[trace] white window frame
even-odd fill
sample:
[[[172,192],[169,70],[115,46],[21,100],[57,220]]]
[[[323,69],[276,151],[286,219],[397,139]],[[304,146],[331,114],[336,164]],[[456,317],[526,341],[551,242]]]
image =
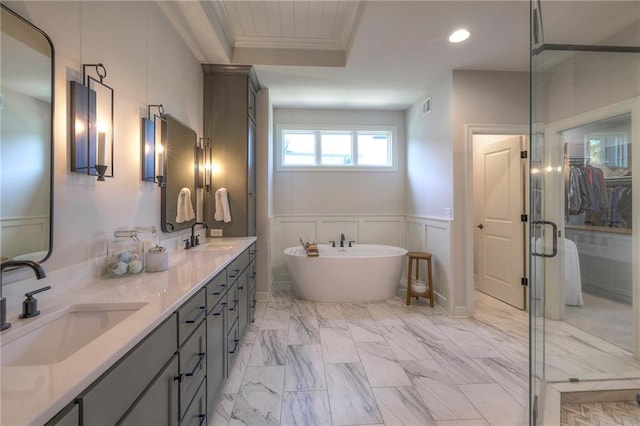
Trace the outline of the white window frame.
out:
[[[298,124],[292,125],[280,124],[276,126],[276,171],[332,172],[338,171],[351,172],[398,172],[398,133],[397,126],[346,125],[320,125],[314,124],[304,125]],[[329,133],[333,132],[340,133],[352,133],[352,158],[355,163],[357,160],[357,133],[384,132],[389,132],[391,136],[391,142],[388,147],[388,154],[391,158],[391,165],[386,166],[374,165],[360,165],[356,164],[344,165],[321,165],[321,145],[319,136],[322,132]],[[314,132],[316,136],[315,164],[311,165],[284,165],[283,131],[303,131]]]

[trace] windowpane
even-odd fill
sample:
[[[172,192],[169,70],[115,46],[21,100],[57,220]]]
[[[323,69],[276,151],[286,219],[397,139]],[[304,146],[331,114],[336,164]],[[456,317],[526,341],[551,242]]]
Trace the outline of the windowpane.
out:
[[[351,134],[323,133],[321,136],[321,165],[352,165],[351,140]]]
[[[283,165],[315,165],[315,137],[314,133],[291,133],[285,132],[283,135]]]
[[[386,133],[359,133],[357,141],[358,165],[385,166],[391,166],[390,150],[389,148],[391,142],[390,134]]]

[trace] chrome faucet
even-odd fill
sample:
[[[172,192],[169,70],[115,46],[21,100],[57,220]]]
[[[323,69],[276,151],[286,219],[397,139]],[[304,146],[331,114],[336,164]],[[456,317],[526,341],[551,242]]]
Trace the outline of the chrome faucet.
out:
[[[7,268],[11,268],[30,267],[34,272],[38,280],[46,277],[46,273],[40,264],[36,262],[27,260],[19,261],[11,260],[0,263],[0,330],[4,330],[10,327],[11,323],[7,322],[7,312],[6,299],[2,295],[2,273]]]
[[[191,230],[190,243],[190,247],[194,247],[198,245],[199,245],[199,235],[195,235],[195,229],[196,225],[202,225],[207,229],[208,229],[208,225],[204,222],[195,222],[195,223],[191,225]]]
[[[344,247],[345,236],[342,232],[341,234],[340,245],[340,247]]]

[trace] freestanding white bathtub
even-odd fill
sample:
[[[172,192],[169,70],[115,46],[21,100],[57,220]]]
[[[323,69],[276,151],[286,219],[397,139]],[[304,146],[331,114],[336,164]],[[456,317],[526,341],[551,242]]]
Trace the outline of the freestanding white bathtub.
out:
[[[380,245],[357,244],[353,247],[342,248],[325,245],[319,245],[319,257],[308,257],[301,246],[291,247],[284,250],[288,268],[294,282],[293,288],[297,297],[308,300],[320,302],[362,302],[386,300],[395,296],[399,285],[407,250],[399,247]]]

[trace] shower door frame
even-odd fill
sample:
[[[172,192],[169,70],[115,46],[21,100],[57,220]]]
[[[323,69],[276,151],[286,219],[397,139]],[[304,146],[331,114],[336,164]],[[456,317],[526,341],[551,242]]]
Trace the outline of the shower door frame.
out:
[[[535,65],[536,57],[546,51],[598,52],[606,53],[629,54],[640,53],[640,47],[614,46],[598,46],[546,44],[534,40],[533,29],[536,25],[534,16],[539,17],[539,0],[532,0],[532,39],[530,83],[531,95],[530,139],[532,152],[531,161],[535,156],[534,139],[538,136],[542,137],[541,153],[542,165],[559,167],[564,171],[564,144],[558,143],[559,133],[564,130],[627,113],[631,115],[632,158],[640,162],[640,95],[587,111],[546,124],[544,120],[536,121],[538,112],[536,108],[537,97],[536,88],[538,71]],[[541,416],[544,418],[547,381],[546,319],[564,319],[564,310],[563,285],[551,289],[552,278],[562,277],[564,267],[561,261],[564,254],[554,258],[535,257],[532,249],[530,259],[530,273],[532,285],[537,278],[534,269],[537,262],[542,262],[542,296],[538,298],[535,291],[530,291],[529,303],[530,307],[529,355],[530,359],[530,424],[537,424]],[[640,172],[632,172],[632,204],[633,220],[636,224],[632,229],[632,305],[633,309],[632,332],[632,357],[640,360],[640,258]],[[530,217],[534,220],[556,220],[564,233],[564,173],[556,173],[549,179],[544,178],[540,217],[535,217],[535,200],[532,196],[530,207]],[[622,378],[612,371],[611,379]],[[530,232],[534,235],[534,226],[532,222]]]

